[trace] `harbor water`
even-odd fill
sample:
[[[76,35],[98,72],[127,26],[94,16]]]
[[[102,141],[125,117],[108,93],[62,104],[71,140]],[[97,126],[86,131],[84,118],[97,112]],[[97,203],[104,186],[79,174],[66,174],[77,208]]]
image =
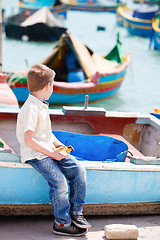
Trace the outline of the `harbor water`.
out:
[[[67,28],[69,32],[95,52],[102,55],[106,55],[116,43],[116,36],[118,31],[120,34],[120,39],[122,43],[122,51],[124,55],[130,51],[132,55],[132,61],[129,67],[124,81],[117,95],[111,98],[100,100],[96,102],[89,103],[89,106],[103,107],[108,111],[123,111],[147,113],[152,112],[154,107],[160,108],[160,51],[151,49],[149,47],[150,39],[129,35],[126,29],[122,27],[118,27],[116,23],[116,13],[93,13],[77,11],[68,11],[66,20],[61,21]],[[56,43],[45,43],[24,41],[8,39],[5,37],[5,33],[3,33],[2,40],[2,61],[3,71],[7,72],[20,71],[40,62],[51,53]],[[6,17],[14,13],[18,13],[17,0],[2,0],[2,6],[5,10],[5,15]],[[126,5],[136,8],[140,5],[137,4],[133,4],[132,0],[128,0]],[[105,27],[105,31],[98,31],[97,28],[99,26]],[[52,108],[61,108],[61,106],[52,106]],[[78,106],[82,106],[84,104],[78,104]]]

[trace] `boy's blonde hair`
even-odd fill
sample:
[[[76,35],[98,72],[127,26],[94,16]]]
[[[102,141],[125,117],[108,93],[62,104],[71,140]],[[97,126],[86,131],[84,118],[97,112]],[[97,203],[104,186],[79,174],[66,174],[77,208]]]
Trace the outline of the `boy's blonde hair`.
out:
[[[29,91],[33,92],[34,91],[38,91],[43,89],[46,85],[48,83],[52,84],[55,76],[55,72],[51,69],[46,66],[46,65],[41,64],[37,64],[33,66],[32,66],[27,75],[27,82]]]

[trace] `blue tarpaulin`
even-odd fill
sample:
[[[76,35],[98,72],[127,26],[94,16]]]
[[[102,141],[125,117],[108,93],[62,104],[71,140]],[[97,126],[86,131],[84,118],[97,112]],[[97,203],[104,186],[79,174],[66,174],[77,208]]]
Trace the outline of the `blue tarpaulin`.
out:
[[[60,141],[65,145],[67,146],[72,145],[75,150],[71,154],[77,158],[78,160],[99,161],[110,161],[117,162],[115,161],[121,162],[125,161],[125,157],[127,153],[128,149],[128,148],[127,144],[120,140],[111,137],[100,135],[91,135],[77,134],[68,132],[60,131],[53,131],[54,134],[57,138]]]

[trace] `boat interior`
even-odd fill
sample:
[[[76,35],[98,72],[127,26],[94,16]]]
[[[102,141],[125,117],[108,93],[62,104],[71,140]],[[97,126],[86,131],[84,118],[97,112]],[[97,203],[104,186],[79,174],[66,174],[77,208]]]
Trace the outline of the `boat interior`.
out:
[[[113,134],[105,134],[95,135],[93,136],[97,138],[93,142],[93,137],[90,141],[91,134],[87,134],[87,138],[82,136],[84,136],[84,134],[77,134],[80,138],[81,142],[79,140],[77,145],[75,139],[68,138],[65,142],[63,137],[62,138],[62,142],[64,143],[68,143],[68,147],[71,144],[75,149],[76,151],[72,153],[78,160],[83,161],[100,161],[104,162],[106,157],[106,161],[111,162],[118,162],[116,161],[123,162],[130,162],[129,158],[127,157],[126,156],[127,152],[135,157],[143,157],[144,155],[138,150],[122,136],[121,135]],[[20,146],[14,134],[13,136],[9,135],[7,138],[5,134],[5,137],[0,138],[0,161],[7,162],[20,162]],[[119,141],[119,152],[116,150],[115,145],[116,147]],[[98,137],[103,139],[103,144],[102,145],[102,140],[98,141]],[[87,145],[86,143],[89,139],[90,144]],[[72,133],[71,132],[67,132],[67,134],[71,135]],[[64,136],[64,132],[60,131],[62,135]],[[111,138],[113,142],[108,143]],[[120,143],[125,146],[120,147]],[[7,154],[7,155],[2,154],[4,153]],[[10,155],[8,158],[8,153]],[[118,158],[115,157],[118,156]],[[2,133],[1,136],[3,135]],[[73,142],[72,144],[70,143]]]
[[[46,58],[42,63],[55,70],[56,74],[56,78],[55,81],[70,82],[80,82],[90,78],[97,72],[101,74],[105,74],[113,72],[120,64],[118,62],[114,61],[110,61],[96,53],[94,53],[87,47],[78,40],[72,36],[67,34],[67,35],[62,36],[57,47],[55,47],[51,55]]]
[[[147,156],[151,156],[156,157],[159,150],[160,135],[158,134],[160,131],[158,125],[158,131],[154,125],[155,124],[150,125],[145,121],[142,123],[136,124],[138,123],[133,122],[127,118],[128,122],[127,123],[125,118],[120,116],[115,118],[113,113],[113,116],[108,116],[108,118],[104,117],[106,122],[103,122],[104,118],[100,117],[99,121],[103,127],[104,131],[100,130],[102,129],[97,130],[94,127],[95,121],[95,117],[92,123],[92,117],[91,122],[87,121],[84,121],[83,116],[81,120],[78,115],[75,121],[66,120],[66,116],[59,121],[59,117],[62,118],[59,115],[56,121],[54,115],[51,115],[52,130],[56,131],[63,131],[73,133],[83,134],[90,135],[95,135],[111,137],[121,141],[127,144],[129,152],[134,156],[140,157]],[[1,129],[0,140],[4,145],[4,149],[10,149],[14,153],[20,156],[20,147],[17,139],[16,138],[16,119],[17,115],[14,114],[14,118],[10,119],[8,118],[0,119],[0,127]],[[115,127],[113,127],[117,125],[123,127],[122,129],[118,129]],[[125,161],[129,162],[129,159],[126,157]]]

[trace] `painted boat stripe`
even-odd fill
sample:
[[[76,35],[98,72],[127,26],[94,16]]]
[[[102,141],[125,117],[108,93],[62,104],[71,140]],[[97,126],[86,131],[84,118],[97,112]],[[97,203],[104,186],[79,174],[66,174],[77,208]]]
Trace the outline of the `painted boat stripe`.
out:
[[[128,23],[127,21],[128,26],[131,26],[135,28],[143,29],[147,29],[151,30],[152,28],[152,26],[147,26],[137,25],[132,23]]]
[[[52,6],[54,7],[47,7],[49,8],[51,12],[56,13],[63,12],[69,10],[69,7],[64,4],[60,4],[62,5]],[[33,7],[31,8],[22,4],[23,3],[20,3],[18,4],[21,11],[28,11],[32,13],[33,13],[37,10],[39,9],[37,7]]]

